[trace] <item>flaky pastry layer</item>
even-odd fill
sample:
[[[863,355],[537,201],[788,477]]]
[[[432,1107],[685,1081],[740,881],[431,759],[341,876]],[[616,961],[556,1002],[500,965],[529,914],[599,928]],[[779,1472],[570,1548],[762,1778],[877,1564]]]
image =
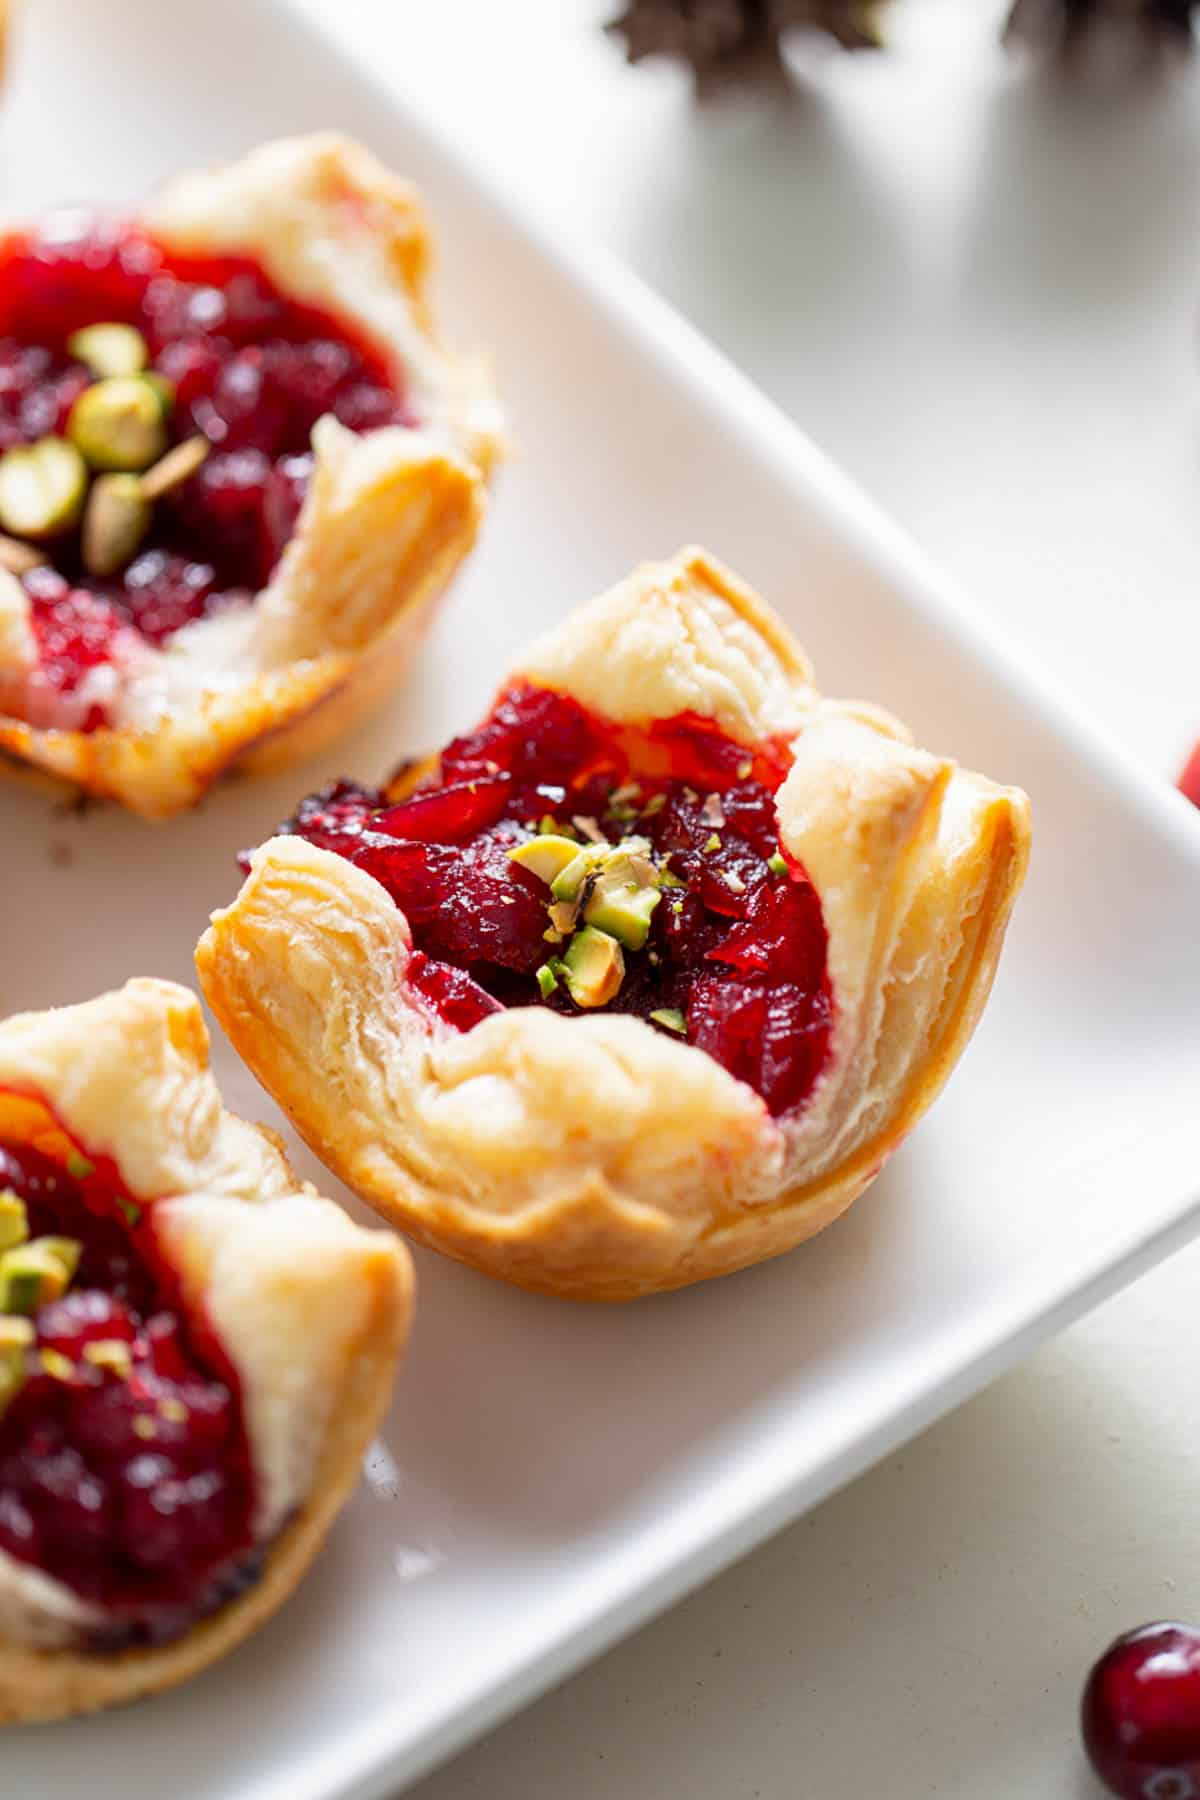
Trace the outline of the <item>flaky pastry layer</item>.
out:
[[[505,1010],[460,1034],[437,1020],[405,980],[412,939],[405,918],[382,886],[349,862],[291,836],[260,847],[234,905],[216,914],[196,953],[203,990],[239,1052],[321,1158],[381,1213],[418,1239],[504,1279],[553,1293],[618,1300],[722,1274],[789,1248],[828,1224],[861,1193],[942,1086],[982,1011],[1029,853],[1027,798],[912,746],[902,725],[872,706],[823,698],[807,661],[775,613],[703,551],[691,549],[636,574],[570,616],[521,658],[515,674],[567,693],[616,722],[642,726],[686,712],[704,717],[746,747],[788,741],[794,761],[775,801],[782,844],[807,871],[823,906],[834,1017],[827,1063],[805,1103],[774,1120],[757,1094],[704,1053],[628,1015],[567,1017],[537,1006]]]
[[[362,147],[332,133],[267,143],[233,165],[182,175],[163,189],[134,221],[176,253],[253,256],[282,293],[349,321],[393,358],[421,428],[389,427],[357,436],[328,415],[313,430],[315,470],[297,528],[269,584],[246,609],[194,621],[160,650],[133,642],[115,670],[111,726],[90,733],[40,727],[3,712],[4,688],[19,688],[35,658],[27,597],[15,577],[0,578],[0,754],[149,817],[164,817],[189,807],[229,767],[266,768],[312,753],[364,715],[395,686],[438,598],[473,544],[485,505],[485,482],[501,447],[499,414],[485,365],[449,355],[436,338],[427,295],[431,241],[420,198]]]
[[[16,1016],[0,1024],[0,1137],[24,1141],[23,1134],[44,1131],[45,1107],[73,1141],[114,1162],[132,1199],[153,1206],[157,1243],[179,1277],[181,1305],[210,1322],[239,1378],[244,1423],[255,1477],[254,1541],[270,1546],[263,1575],[247,1591],[167,1646],[107,1653],[86,1648],[88,1636],[104,1623],[104,1613],[49,1576],[0,1551],[0,1723],[58,1717],[135,1698],[182,1680],[237,1643],[281,1604],[306,1570],[356,1479],[361,1459],[386,1407],[412,1309],[412,1263],[390,1233],[363,1230],[294,1176],[275,1136],[226,1112],[208,1067],[208,1039],[195,995],[170,983],[135,979],[120,990],[76,1006]]]

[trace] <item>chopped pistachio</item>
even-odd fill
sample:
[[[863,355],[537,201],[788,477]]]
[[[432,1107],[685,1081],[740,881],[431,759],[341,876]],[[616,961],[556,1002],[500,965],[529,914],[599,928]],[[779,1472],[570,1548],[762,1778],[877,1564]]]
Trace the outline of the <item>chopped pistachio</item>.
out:
[[[29,1318],[14,1316],[2,1316],[0,1320],[0,1358],[17,1349],[23,1350],[33,1345],[35,1335],[34,1326]]]
[[[174,408],[176,396],[175,384],[156,370],[151,369],[145,371],[140,378],[153,394],[158,402],[161,416],[164,421],[169,419]]]
[[[151,524],[152,508],[138,476],[127,473],[108,473],[98,476],[92,485],[83,517],[81,551],[84,566],[88,573],[98,577],[113,575],[132,560]]]
[[[683,908],[683,901],[680,899],[671,902],[671,910],[673,914],[677,916],[682,914]]]
[[[579,847],[573,840],[554,834],[544,834],[518,846],[508,852],[510,860],[531,873],[547,885],[551,885],[567,866],[580,856]]]
[[[66,340],[66,349],[70,356],[83,363],[98,377],[134,376],[144,370],[148,361],[148,347],[142,334],[130,325],[116,322],[101,322],[77,330]]]
[[[595,857],[589,850],[576,847],[575,854],[551,881],[551,893],[554,901],[573,901],[578,898],[585,881],[595,868]]]
[[[574,936],[563,958],[563,973],[572,998],[581,1009],[601,1007],[616,996],[624,976],[624,960],[621,946],[614,937],[592,926],[587,926]]]
[[[738,763],[736,767],[736,772],[739,779],[744,780],[748,778],[751,774],[753,769],[753,758],[746,758]]]
[[[198,470],[209,454],[211,447],[209,440],[202,435],[195,435],[175,445],[146,471],[141,480],[142,493],[147,500],[153,501],[185,482]]]
[[[181,1400],[175,1396],[168,1395],[158,1401],[157,1410],[160,1417],[170,1423],[184,1423],[189,1416],[187,1405]]]
[[[788,866],[785,856],[777,850],[767,860],[767,866],[772,873],[778,876],[785,876],[788,872]]]
[[[558,987],[558,977],[548,962],[538,967],[536,977],[542,999],[546,999]]]
[[[29,446],[13,448],[0,457],[0,526],[17,537],[37,539],[51,538],[71,529],[80,515],[87,487],[87,468],[77,448],[60,437],[48,436]]]
[[[642,808],[643,815],[654,816],[661,812],[665,806],[667,797],[663,791],[653,795],[647,800]]]
[[[20,1317],[0,1317],[0,1415],[18,1392],[26,1379],[28,1353],[34,1342],[34,1329],[31,1319]]]
[[[686,884],[665,864],[659,868],[658,877],[658,886],[663,889],[676,889],[683,888]]]
[[[67,435],[92,467],[103,470],[140,472],[159,459],[167,448],[166,428],[160,395],[148,381],[137,375],[103,379],[85,388],[73,404],[67,422]]]
[[[559,941],[574,929],[578,909],[574,902],[563,901],[552,904],[548,909],[552,930]]]
[[[671,1031],[682,1035],[686,1033],[686,1020],[682,1011],[672,1008],[663,1008],[651,1011],[649,1016],[652,1021]]]
[[[30,1314],[40,1306],[60,1297],[66,1290],[78,1264],[82,1246],[75,1240],[53,1237],[44,1237],[27,1241],[6,1251],[0,1258],[0,1312]]]
[[[12,574],[19,576],[46,564],[49,559],[45,550],[22,540],[0,534],[0,568]]]
[[[85,1344],[82,1352],[84,1361],[93,1366],[110,1372],[122,1379],[128,1378],[132,1368],[132,1355],[130,1343],[120,1339],[97,1339]]]
[[[73,1151],[68,1154],[66,1165],[69,1174],[76,1180],[84,1180],[95,1173],[96,1166],[94,1162],[77,1151]]]
[[[118,1195],[115,1199],[115,1204],[121,1212],[128,1226],[135,1227],[140,1222],[142,1214],[140,1207],[126,1197]]]
[[[610,794],[610,806],[627,806],[631,802],[639,799],[642,790],[639,781],[630,781],[616,788]]]
[[[721,848],[722,841],[718,833],[715,831],[710,834],[703,847],[704,852],[709,853],[713,853]]]
[[[584,904],[583,913],[585,921],[616,938],[626,948],[639,951],[645,945],[653,912],[661,898],[653,866],[638,854],[617,854],[606,859]]]
[[[28,1235],[28,1222],[24,1201],[11,1189],[0,1190],[0,1252],[6,1251],[25,1241]]]
[[[560,835],[575,840],[576,836],[574,829],[571,825],[560,825],[553,814],[547,813],[538,821],[537,830],[541,835]]]
[[[51,1347],[39,1349],[39,1359],[44,1371],[54,1379],[64,1382],[71,1382],[75,1380],[77,1373],[76,1365],[63,1353]]]
[[[146,1413],[140,1413],[135,1415],[131,1423],[131,1428],[136,1436],[144,1441],[153,1441],[158,1435],[158,1427],[156,1421]]]

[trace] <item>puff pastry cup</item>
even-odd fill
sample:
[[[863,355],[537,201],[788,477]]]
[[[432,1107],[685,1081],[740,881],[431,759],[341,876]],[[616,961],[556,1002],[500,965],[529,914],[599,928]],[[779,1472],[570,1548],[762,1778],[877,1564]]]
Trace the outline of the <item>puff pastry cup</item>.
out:
[[[165,981],[137,980],[84,1004],[12,1017],[0,1026],[0,1358],[0,1722],[46,1720],[133,1700],[184,1680],[233,1647],[280,1606],[305,1572],[357,1478],[361,1457],[386,1405],[412,1310],[411,1260],[391,1233],[364,1230],[294,1177],[274,1136],[225,1112],[208,1066],[208,1040],[195,996]],[[78,1241],[43,1232],[48,1207]]]
[[[787,1250],[831,1223],[868,1185],[944,1084],[983,1010],[1027,860],[1031,825],[1027,798],[914,746],[902,726],[873,707],[823,698],[804,654],[769,607],[701,549],[650,565],[580,609],[523,655],[491,721],[372,800],[401,806],[354,819],[355,792],[342,783],[303,807],[291,827],[256,850],[235,903],[216,914],[196,953],[202,988],[238,1051],[320,1157],[377,1211],[417,1239],[511,1283],[566,1296],[616,1301],[713,1277]],[[621,850],[594,840],[628,830],[650,833],[624,898],[654,911],[648,951],[624,956],[624,985],[608,1007],[577,994],[566,963],[533,980],[501,969],[482,1005],[458,1005],[483,943],[458,953],[463,970],[429,979],[455,928],[454,893],[408,920],[386,885],[420,858],[411,843],[389,852],[383,833],[431,837],[413,804],[429,809],[449,768],[449,795],[484,794],[524,757],[549,757],[549,732],[595,731],[593,763],[618,744],[616,791],[573,824],[593,867]],[[695,928],[717,944],[672,979],[674,1005],[637,998],[664,975],[673,930]],[[563,826],[572,798],[551,818],[511,827],[519,840]],[[554,809],[561,762],[523,807]],[[731,892],[722,902],[705,861]]]
[[[103,278],[90,317],[132,321],[144,333],[174,412],[169,436],[210,452],[199,471],[150,472],[172,486],[155,501],[147,546],[172,555],[183,532],[191,564],[156,569],[140,552],[118,577],[116,620],[106,606],[130,508],[128,489],[108,495],[93,537],[77,496],[58,494],[65,532],[35,511],[47,551],[76,588],[82,554],[90,598],[76,621],[77,599],[45,587],[45,572],[0,573],[0,751],[13,769],[39,771],[155,819],[191,807],[224,770],[269,768],[318,749],[384,697],[400,676],[439,596],[472,546],[485,504],[485,480],[500,450],[499,413],[484,363],[452,356],[437,339],[428,296],[431,235],[418,194],[360,146],[333,134],[269,142],[232,165],[179,176],[124,222],[55,217],[0,249],[0,348],[22,382],[38,374],[15,359],[20,340],[44,327],[56,362],[13,418],[0,417],[0,447],[22,449],[43,426],[47,391],[59,411],[53,461],[22,470],[42,483],[70,480],[60,465],[76,443],[110,469],[112,384],[99,422],[67,409],[85,355],[94,373],[121,366],[122,344],[65,332],[80,316],[69,283]],[[193,605],[207,560],[217,565],[215,596]],[[18,529],[4,513],[5,459],[0,461],[0,530]],[[225,606],[226,588],[248,603]]]

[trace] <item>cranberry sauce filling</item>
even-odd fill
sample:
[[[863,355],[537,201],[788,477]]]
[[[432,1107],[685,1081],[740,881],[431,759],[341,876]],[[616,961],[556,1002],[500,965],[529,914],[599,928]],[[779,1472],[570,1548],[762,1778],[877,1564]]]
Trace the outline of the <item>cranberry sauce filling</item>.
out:
[[[413,422],[392,367],[346,325],[280,294],[252,260],[186,258],[168,254],[137,230],[73,214],[62,228],[53,220],[38,235],[11,237],[0,246],[0,473],[0,531],[18,543],[5,547],[7,564],[26,581],[42,660],[33,722],[54,722],[53,699],[74,695],[90,670],[112,654],[126,624],[157,646],[190,620],[244,599],[266,582],[295,526],[312,465],[310,434],[316,419],[329,412],[355,432]],[[85,696],[68,718],[77,728],[92,729],[106,722],[106,708]],[[127,471],[123,487],[88,526],[96,489],[114,471]],[[112,441],[121,404],[135,413],[133,453]],[[164,474],[162,455],[186,443],[190,456]],[[150,505],[130,487],[151,463]],[[129,329],[97,335],[85,328],[114,325]],[[30,512],[29,479],[39,491]],[[30,465],[30,445],[42,460]]]
[[[106,1647],[171,1638],[255,1579],[261,1559],[251,1546],[253,1480],[235,1376],[208,1332],[181,1317],[169,1278],[156,1259],[149,1215],[127,1200],[84,1158],[73,1161],[74,1175],[32,1148],[0,1144],[0,1224],[9,1245],[0,1267],[0,1548],[56,1578],[110,1615],[97,1640]],[[28,1271],[66,1241],[69,1261],[58,1279],[30,1293]]]
[[[758,1091],[776,1116],[804,1100],[826,1061],[832,1009],[826,973],[827,942],[819,898],[800,867],[781,854],[773,795],[787,770],[786,758],[752,754],[700,720],[679,717],[637,734],[625,732],[553,691],[517,684],[506,691],[482,726],[447,746],[436,777],[423,779],[402,802],[342,781],[307,799],[283,829],[345,856],[380,880],[406,914],[414,936],[409,981],[446,1022],[464,1031],[500,1007],[541,1003],[568,1015],[598,1006],[639,1016],[697,1046]],[[563,909],[538,858],[556,853],[583,877]]]

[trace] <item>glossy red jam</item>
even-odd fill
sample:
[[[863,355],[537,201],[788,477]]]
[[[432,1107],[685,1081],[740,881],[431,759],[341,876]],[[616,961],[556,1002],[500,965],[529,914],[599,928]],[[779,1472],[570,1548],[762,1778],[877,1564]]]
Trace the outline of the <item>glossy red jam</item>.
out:
[[[108,1614],[96,1641],[105,1647],[168,1640],[253,1581],[261,1563],[250,1536],[254,1487],[236,1379],[209,1332],[181,1316],[169,1277],[155,1255],[151,1212],[136,1208],[85,1162],[90,1177],[76,1179],[39,1151],[0,1144],[0,1190],[13,1190],[25,1204],[31,1237],[67,1236],[83,1244],[78,1268],[66,1293],[36,1310],[23,1381],[0,1417],[0,1548],[54,1577]]]
[[[805,1099],[826,1061],[832,1012],[826,969],[827,943],[819,898],[801,868],[781,857],[773,795],[788,768],[784,754],[750,753],[703,721],[677,717],[638,734],[623,731],[553,691],[515,684],[478,729],[448,745],[437,774],[396,805],[383,794],[342,781],[309,798],[284,828],[347,857],[381,881],[407,916],[415,945],[408,979],[447,1023],[466,1030],[499,1007],[544,1003],[565,1014],[580,1011],[561,983],[544,999],[536,975],[547,960],[547,888],[508,855],[548,818],[615,843],[634,835],[649,841],[653,856],[678,884],[662,890],[645,947],[624,952],[624,977],[607,1010],[636,1014],[698,1046],[759,1092],[774,1115],[786,1113]]]
[[[51,220],[38,236],[11,237],[0,248],[0,452],[66,431],[72,405],[93,377],[65,348],[71,333],[101,321],[134,325],[147,342],[151,368],[170,383],[169,443],[202,435],[212,449],[192,478],[157,501],[150,529],[128,564],[110,579],[89,576],[82,567],[78,528],[49,542],[50,566],[25,577],[42,661],[38,724],[54,719],[53,698],[73,695],[90,668],[113,654],[124,625],[157,646],[188,622],[227,605],[242,603],[268,579],[295,526],[311,469],[310,434],[316,419],[329,412],[355,432],[414,421],[404,402],[396,369],[341,321],[281,296],[254,262],[243,258],[202,259],[168,255],[141,233],[73,214],[62,224]],[[92,730],[108,719],[102,697],[68,722]]]

